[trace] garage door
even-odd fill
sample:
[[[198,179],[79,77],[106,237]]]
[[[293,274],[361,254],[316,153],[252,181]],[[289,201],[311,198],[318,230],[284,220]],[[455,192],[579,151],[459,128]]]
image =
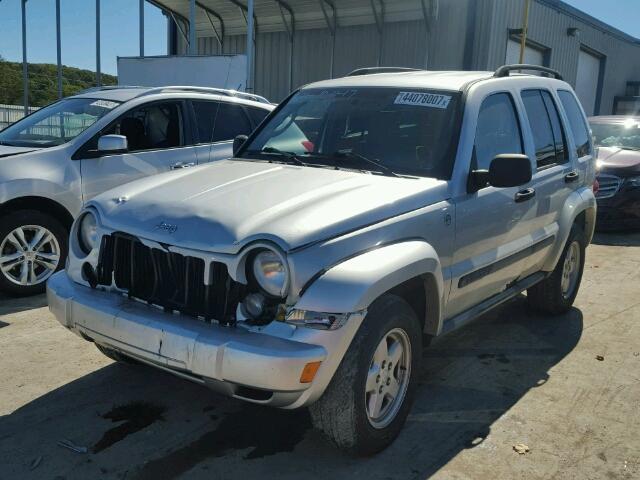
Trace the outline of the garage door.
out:
[[[523,63],[544,66],[544,52],[541,50],[533,48],[529,46],[525,46],[524,59]],[[520,63],[519,59],[520,55],[520,42],[515,40],[509,39],[507,45],[505,64],[516,64]]]
[[[598,57],[583,50],[579,50],[578,65],[575,91],[587,115],[593,115],[595,111],[595,107],[598,87],[598,82],[600,71],[601,59]]]

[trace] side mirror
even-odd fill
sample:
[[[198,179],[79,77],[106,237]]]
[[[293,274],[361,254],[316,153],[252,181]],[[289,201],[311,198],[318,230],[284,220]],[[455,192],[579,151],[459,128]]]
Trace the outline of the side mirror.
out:
[[[490,165],[489,170],[473,170],[469,178],[468,192],[472,192],[477,191],[489,185],[499,188],[504,188],[520,186],[526,184],[531,180],[532,176],[531,162],[527,155],[519,154],[501,154],[494,157]]]
[[[98,142],[98,152],[105,154],[112,154],[123,153],[128,151],[128,141],[126,136],[120,135],[111,134],[99,137]]]
[[[246,141],[249,137],[246,135],[238,135],[234,138],[233,145],[233,155],[235,156],[242,146]]]
[[[488,179],[489,184],[494,187],[503,188],[521,186],[531,181],[532,176],[531,161],[527,155],[519,154],[500,154],[493,159],[490,165]]]

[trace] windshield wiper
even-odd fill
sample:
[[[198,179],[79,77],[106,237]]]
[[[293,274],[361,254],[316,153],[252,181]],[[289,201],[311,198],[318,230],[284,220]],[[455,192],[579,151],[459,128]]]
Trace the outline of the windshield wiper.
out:
[[[272,155],[276,155],[281,157],[287,160],[302,166],[308,166],[308,164],[300,159],[297,154],[293,152],[283,151],[274,147],[266,147],[260,150],[256,150],[248,151],[247,153],[267,154]]]
[[[379,171],[389,176],[400,177],[400,175],[396,174],[393,170],[386,166],[376,161],[358,153],[350,151],[337,151],[330,155],[330,157],[337,158],[353,160],[360,162],[360,164],[374,165],[377,169]]]

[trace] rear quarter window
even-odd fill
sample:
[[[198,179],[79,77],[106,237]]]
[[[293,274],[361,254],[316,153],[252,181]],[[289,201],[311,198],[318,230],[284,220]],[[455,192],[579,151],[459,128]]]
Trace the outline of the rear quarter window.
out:
[[[579,158],[591,154],[591,148],[589,140],[589,131],[585,120],[581,110],[574,96],[571,92],[564,90],[558,90],[558,95],[568,118],[570,128],[576,147],[576,153]]]

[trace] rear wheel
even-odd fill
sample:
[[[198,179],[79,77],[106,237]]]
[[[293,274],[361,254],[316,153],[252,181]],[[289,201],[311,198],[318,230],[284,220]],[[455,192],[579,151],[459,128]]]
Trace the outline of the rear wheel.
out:
[[[573,304],[577,295],[581,281],[584,267],[586,243],[586,239],[583,231],[578,225],[574,225],[572,229],[562,254],[552,274],[544,280],[527,290],[527,298],[529,306],[536,310],[555,315],[567,312]]]
[[[373,454],[385,448],[397,437],[408,415],[414,395],[416,377],[421,355],[421,328],[415,313],[403,299],[394,295],[385,295],[372,304],[364,321],[323,396],[309,408],[315,427],[322,431],[340,448],[359,455]]]
[[[0,219],[0,289],[10,294],[21,296],[31,295],[44,292],[46,280],[58,270],[64,267],[68,244],[68,233],[58,220],[50,216],[35,210],[21,210],[6,215]]]

